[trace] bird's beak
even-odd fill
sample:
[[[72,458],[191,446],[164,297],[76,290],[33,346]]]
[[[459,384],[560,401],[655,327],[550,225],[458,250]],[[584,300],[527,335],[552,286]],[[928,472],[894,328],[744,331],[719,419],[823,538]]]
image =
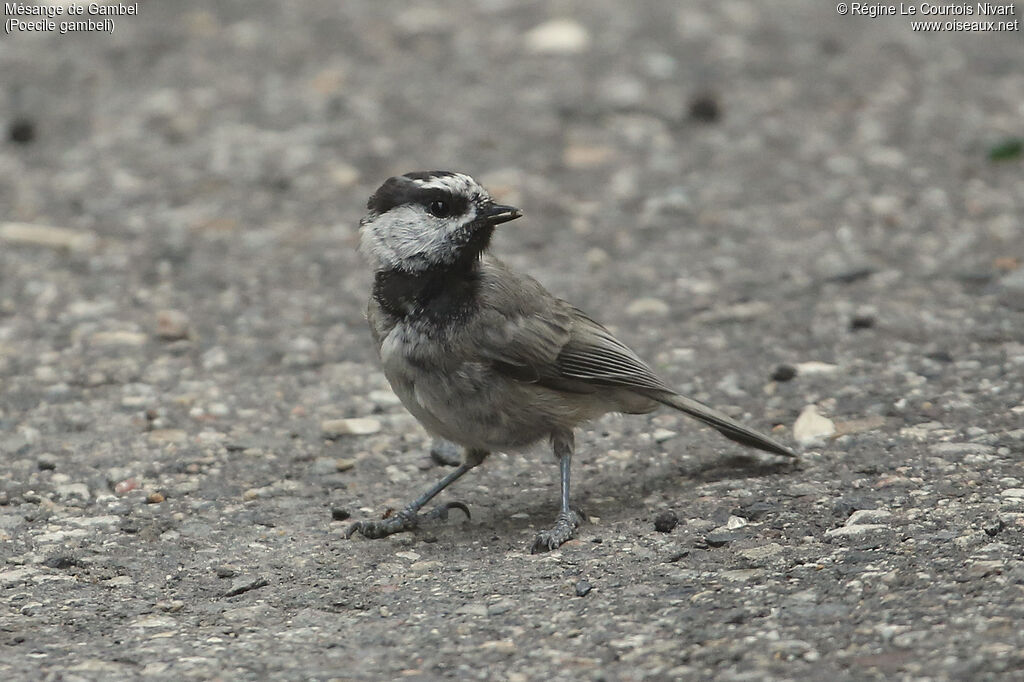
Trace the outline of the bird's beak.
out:
[[[495,226],[521,217],[523,214],[519,209],[511,206],[495,204],[491,204],[483,210],[483,217],[490,225]]]

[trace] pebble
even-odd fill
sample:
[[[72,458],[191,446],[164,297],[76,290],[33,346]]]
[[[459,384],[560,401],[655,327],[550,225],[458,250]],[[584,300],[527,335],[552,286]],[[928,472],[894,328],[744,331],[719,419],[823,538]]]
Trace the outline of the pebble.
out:
[[[776,543],[770,543],[766,545],[740,550],[738,553],[745,558],[752,561],[761,560],[777,555],[783,551],[783,547]]]
[[[786,382],[791,380],[797,376],[797,368],[788,364],[779,364],[773,371],[770,378],[775,381],[782,382]]]
[[[796,364],[796,369],[799,376],[807,376],[835,373],[840,369],[838,365],[834,364],[816,361],[809,361]]]
[[[324,438],[330,439],[334,439],[344,435],[369,435],[374,434],[380,431],[382,426],[380,421],[374,418],[361,418],[335,419],[325,420],[321,422],[321,431]]]
[[[59,460],[53,453],[43,453],[38,456],[37,461],[37,466],[39,470],[56,470]]]
[[[148,495],[146,499],[146,504],[158,504],[164,502],[165,498],[163,494],[159,492],[153,492]]]
[[[689,116],[692,120],[704,123],[713,123],[718,121],[721,117],[722,113],[718,98],[714,93],[702,93],[695,96],[690,100],[689,107]]]
[[[337,507],[332,507],[331,512],[332,520],[339,521],[343,521],[348,519],[351,517],[351,513],[348,509]]]
[[[487,606],[484,603],[472,602],[463,605],[456,609],[455,613],[459,615],[483,616],[487,616],[488,612]]]
[[[201,362],[204,369],[208,370],[220,368],[228,365],[229,360],[226,351],[221,346],[216,346],[211,348],[202,355]]]
[[[184,442],[188,436],[186,431],[179,429],[156,429],[148,433],[148,439],[151,444],[158,445]]]
[[[510,599],[502,599],[488,606],[487,612],[489,616],[500,615],[509,612],[516,606],[516,602]]]
[[[656,531],[663,533],[668,533],[675,529],[679,522],[677,514],[671,510],[666,510],[658,514],[654,521],[654,527]]]
[[[590,43],[590,36],[586,28],[577,22],[570,19],[553,19],[537,26],[527,32],[524,36],[524,45],[527,52],[535,54],[558,54],[562,55],[577,54],[586,50]]]
[[[90,338],[90,345],[97,347],[109,347],[126,346],[137,347],[145,345],[149,338],[143,333],[119,330],[113,331],[103,331],[92,334]]]
[[[74,499],[89,500],[91,496],[90,491],[87,485],[83,483],[68,483],[70,484],[57,485],[54,489],[58,497],[65,500]]]
[[[749,536],[745,533],[722,529],[717,529],[705,535],[705,541],[709,547],[715,548],[722,547],[734,541],[748,537]]]
[[[592,591],[593,587],[589,581],[585,580],[579,580],[575,585],[575,592],[576,596],[581,597],[585,597]]]
[[[999,494],[1003,497],[1011,499],[1024,500],[1024,488],[1012,488],[1004,490]]]
[[[873,531],[887,528],[887,526],[880,524],[859,524],[843,526],[826,531],[826,536],[831,537],[853,537],[867,534]]]
[[[625,313],[630,317],[648,316],[666,316],[670,311],[670,306],[664,301],[660,299],[649,297],[636,299],[627,306]]]
[[[156,316],[156,336],[160,339],[166,341],[172,341],[185,339],[190,336],[190,324],[189,319],[183,312],[175,310],[160,310]]]
[[[0,242],[18,245],[27,245],[61,249],[78,252],[91,251],[96,244],[96,236],[90,232],[50,226],[25,223],[7,222],[0,224]]]
[[[267,580],[259,577],[244,576],[234,579],[231,586],[224,594],[225,598],[239,595],[252,590],[260,588],[269,584]]]
[[[355,467],[356,463],[356,460],[347,458],[338,458],[334,460],[334,466],[336,471],[341,472],[349,470]]]
[[[661,443],[667,441],[678,435],[677,432],[668,429],[660,428],[653,432],[652,436],[656,443]]]
[[[836,432],[835,424],[829,419],[818,413],[816,405],[807,405],[793,424],[793,438],[804,447],[813,444],[822,444],[830,436]]]
[[[748,520],[740,516],[730,515],[727,520],[726,527],[727,530],[736,530],[744,527],[748,525]]]
[[[837,436],[854,434],[877,429],[885,425],[886,421],[885,417],[879,416],[875,416],[866,418],[835,423],[836,431]]]
[[[876,524],[887,521],[892,518],[892,514],[889,510],[875,509],[861,509],[853,512],[846,521],[844,525],[850,526]]]

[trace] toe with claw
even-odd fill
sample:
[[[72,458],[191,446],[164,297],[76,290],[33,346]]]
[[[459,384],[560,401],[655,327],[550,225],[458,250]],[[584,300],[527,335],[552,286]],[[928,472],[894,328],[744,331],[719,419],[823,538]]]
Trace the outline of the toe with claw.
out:
[[[535,554],[542,553],[556,549],[564,543],[576,536],[576,530],[580,524],[580,516],[574,511],[560,513],[555,525],[552,529],[539,532],[534,541],[531,552]]]
[[[415,530],[423,519],[437,519],[447,521],[450,509],[458,509],[466,514],[467,518],[471,518],[470,511],[464,503],[455,501],[440,505],[423,515],[419,515],[416,510],[408,508],[402,510],[384,519],[372,521],[360,521],[353,524],[346,530],[345,537],[350,538],[357,532],[369,539],[379,539],[397,533]]]

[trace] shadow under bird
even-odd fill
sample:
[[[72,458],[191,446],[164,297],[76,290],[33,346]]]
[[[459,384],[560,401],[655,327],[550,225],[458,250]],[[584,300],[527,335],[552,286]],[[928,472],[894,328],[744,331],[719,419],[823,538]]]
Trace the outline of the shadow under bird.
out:
[[[346,532],[376,539],[417,527],[422,506],[485,459],[491,451],[518,451],[544,439],[549,441],[561,472],[561,510],[553,527],[536,535],[533,552],[553,550],[574,536],[581,519],[570,506],[570,469],[576,426],[610,412],[643,414],[665,404],[707,424],[736,443],[793,458],[792,450],[714,409],[673,391],[631,350],[585,313],[551,294],[533,278],[514,271],[486,252],[496,227],[523,215],[518,208],[495,203],[481,184],[465,174],[442,171],[408,173],[388,179],[368,200],[368,213],[360,222],[360,249],[375,272],[367,316],[386,377],[403,404],[431,434],[463,447],[462,463],[420,497],[386,519],[355,522]],[[451,508],[467,509],[459,502],[435,508],[433,515],[444,517]]]

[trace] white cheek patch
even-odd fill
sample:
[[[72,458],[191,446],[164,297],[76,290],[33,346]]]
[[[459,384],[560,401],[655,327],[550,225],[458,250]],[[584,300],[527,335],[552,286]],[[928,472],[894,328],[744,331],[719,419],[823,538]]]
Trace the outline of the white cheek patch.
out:
[[[476,218],[476,207],[471,207],[466,214],[442,220],[430,215],[420,206],[399,206],[374,219],[370,225],[363,225],[361,232],[361,251],[375,262],[378,267],[389,268],[400,268],[414,271],[426,269],[433,264],[454,261],[462,241],[463,227]]]

